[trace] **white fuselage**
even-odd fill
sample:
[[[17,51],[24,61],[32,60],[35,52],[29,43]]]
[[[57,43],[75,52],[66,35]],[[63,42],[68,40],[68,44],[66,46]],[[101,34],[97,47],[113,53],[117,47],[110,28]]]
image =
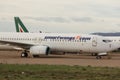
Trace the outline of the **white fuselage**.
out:
[[[7,41],[9,46],[9,42],[21,43],[28,44],[35,46],[47,46],[49,47],[51,51],[55,51],[68,52],[86,52],[97,53],[108,52],[116,49],[120,47],[119,43],[118,42],[114,42],[110,41],[111,42],[107,42],[105,41],[110,39],[104,37],[93,35],[77,34],[71,34],[55,33],[0,33],[0,40],[3,41]],[[20,47],[16,45],[15,47]]]

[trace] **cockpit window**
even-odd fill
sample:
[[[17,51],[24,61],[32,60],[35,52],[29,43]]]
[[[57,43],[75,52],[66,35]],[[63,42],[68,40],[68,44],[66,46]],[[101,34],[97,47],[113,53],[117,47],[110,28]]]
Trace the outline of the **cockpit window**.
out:
[[[108,43],[108,42],[112,42],[112,40],[103,40],[103,42]]]

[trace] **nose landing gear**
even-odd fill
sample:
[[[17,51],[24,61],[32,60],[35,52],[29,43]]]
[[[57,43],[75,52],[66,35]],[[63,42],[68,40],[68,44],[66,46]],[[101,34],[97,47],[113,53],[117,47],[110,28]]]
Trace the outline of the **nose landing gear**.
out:
[[[98,56],[97,54],[96,59],[101,59],[102,58],[99,54]]]

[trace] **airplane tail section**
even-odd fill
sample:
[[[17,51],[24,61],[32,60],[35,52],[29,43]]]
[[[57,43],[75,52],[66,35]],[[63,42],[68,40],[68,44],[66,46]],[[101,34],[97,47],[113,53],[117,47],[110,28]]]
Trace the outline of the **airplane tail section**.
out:
[[[16,32],[29,32],[25,26],[22,22],[19,17],[14,17],[16,29]]]

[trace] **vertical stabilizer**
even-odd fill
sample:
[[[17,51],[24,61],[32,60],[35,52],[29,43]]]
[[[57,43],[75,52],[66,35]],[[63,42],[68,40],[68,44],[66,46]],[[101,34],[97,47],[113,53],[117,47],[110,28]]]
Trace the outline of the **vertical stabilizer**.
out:
[[[16,32],[29,32],[25,26],[22,22],[19,17],[14,17],[16,29]]]

